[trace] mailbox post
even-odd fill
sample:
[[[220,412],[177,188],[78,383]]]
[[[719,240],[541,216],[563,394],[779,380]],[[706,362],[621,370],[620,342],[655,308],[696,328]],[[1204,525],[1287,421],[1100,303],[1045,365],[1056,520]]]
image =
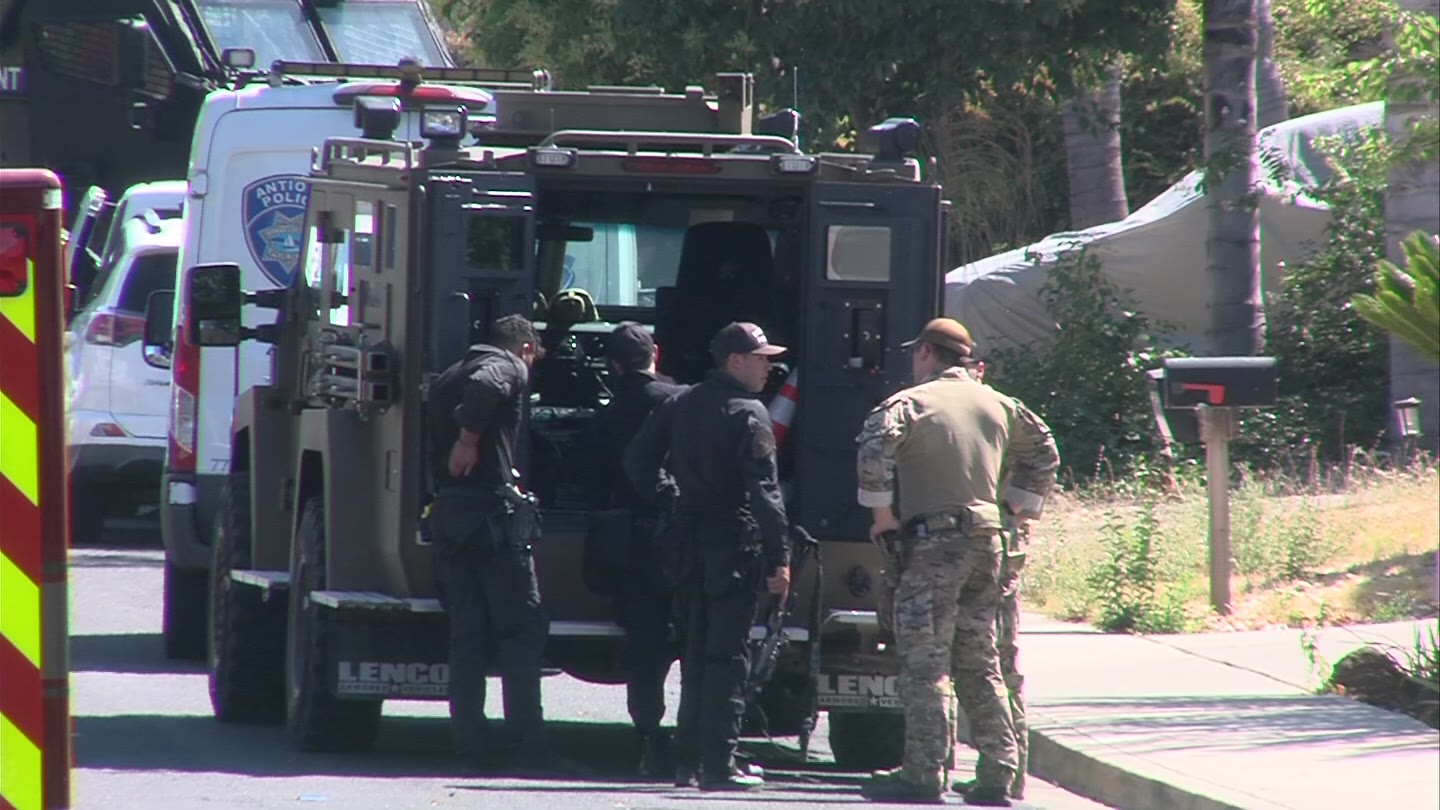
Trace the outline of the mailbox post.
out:
[[[1207,485],[1210,524],[1209,531],[1210,593],[1212,606],[1221,616],[1231,613],[1231,583],[1232,561],[1229,502],[1230,455],[1229,446],[1237,431],[1236,409],[1248,407],[1274,407],[1278,392],[1278,380],[1275,359],[1271,357],[1203,357],[1166,359],[1159,381],[1163,411],[1167,416],[1193,412],[1198,419],[1199,439],[1206,446]]]

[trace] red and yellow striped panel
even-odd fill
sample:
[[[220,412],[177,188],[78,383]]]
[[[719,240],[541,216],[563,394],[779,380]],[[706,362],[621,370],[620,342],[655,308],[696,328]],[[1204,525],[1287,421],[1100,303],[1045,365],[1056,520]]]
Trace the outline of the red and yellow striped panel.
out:
[[[61,189],[58,178],[47,171],[0,169],[0,260],[5,261],[6,293],[13,292],[17,269],[27,281],[20,294],[0,296],[0,810],[47,810],[70,807],[70,741],[68,688],[67,529],[62,344],[62,292],[60,234]]]
[[[35,340],[35,304],[34,263],[26,261],[32,282],[20,297],[0,298],[0,806],[26,810],[42,810],[41,754],[44,736],[40,594],[42,576],[38,441],[39,403],[38,361]]]

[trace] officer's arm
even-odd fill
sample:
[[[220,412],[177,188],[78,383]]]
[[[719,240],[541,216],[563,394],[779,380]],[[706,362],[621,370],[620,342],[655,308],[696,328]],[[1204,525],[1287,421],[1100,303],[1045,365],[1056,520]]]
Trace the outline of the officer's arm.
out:
[[[1040,516],[1046,498],[1054,485],[1060,461],[1058,449],[1050,430],[1044,421],[1026,406],[1017,402],[1017,410],[1012,426],[1005,463],[1010,476],[1001,493],[1003,503],[1014,513],[1023,518],[1035,519]]]
[[[893,400],[872,411],[867,417],[857,438],[857,455],[858,503],[873,510],[890,509],[894,500],[895,452],[906,428],[908,411],[903,400]]]
[[[669,428],[672,399],[658,404],[645,419],[636,435],[625,447],[623,461],[624,471],[631,484],[640,497],[648,503],[655,503],[661,486],[665,481],[661,471],[669,449]]]
[[[750,500],[752,512],[760,527],[768,571],[774,571],[789,564],[789,550],[787,542],[788,520],[779,484],[776,457],[776,444],[770,419],[757,405],[755,410],[743,413],[742,439],[738,444],[740,452],[740,469]]]

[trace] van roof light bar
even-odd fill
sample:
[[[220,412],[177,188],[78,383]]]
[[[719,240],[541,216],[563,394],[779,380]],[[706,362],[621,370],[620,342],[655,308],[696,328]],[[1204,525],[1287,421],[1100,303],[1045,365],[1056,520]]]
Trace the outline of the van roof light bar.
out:
[[[718,147],[772,148],[785,153],[799,154],[800,150],[790,141],[780,136],[636,131],[630,130],[587,130],[574,129],[556,131],[540,142],[539,147],[551,147],[563,144],[599,146],[617,144],[625,144],[631,153],[639,152],[641,145],[676,147],[681,146],[700,147],[705,154],[710,154]]]
[[[276,60],[271,63],[268,79],[271,86],[278,86],[287,77],[311,77],[341,79],[386,78],[415,83],[425,82],[523,88],[541,92],[553,89],[553,78],[547,70],[508,69],[494,68],[425,67],[410,62],[394,65],[347,63],[307,62]]]

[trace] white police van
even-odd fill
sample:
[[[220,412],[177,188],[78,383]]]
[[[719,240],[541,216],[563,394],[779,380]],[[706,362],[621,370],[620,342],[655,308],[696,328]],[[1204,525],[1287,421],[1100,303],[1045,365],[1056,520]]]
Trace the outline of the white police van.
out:
[[[308,192],[306,182],[314,148],[328,137],[355,136],[355,98],[372,97],[382,104],[400,100],[401,120],[394,137],[420,141],[424,108],[466,105],[472,131],[494,122],[494,95],[487,88],[511,86],[548,90],[550,79],[544,71],[498,71],[482,69],[276,62],[265,72],[241,79],[235,88],[211,92],[201,110],[193,137],[184,214],[185,236],[180,252],[175,290],[184,289],[185,276],[195,265],[223,262],[241,265],[243,289],[254,291],[289,285],[304,265],[300,252]],[[270,353],[264,344],[248,341],[239,349],[201,348],[185,340],[183,296],[176,296],[170,352],[149,360],[169,365],[172,380],[168,440],[160,503],[162,535],[166,553],[163,622],[166,654],[174,659],[204,656],[209,564],[218,496],[230,465],[232,408],[239,391],[270,381]],[[246,306],[247,327],[273,319],[273,313]]]

